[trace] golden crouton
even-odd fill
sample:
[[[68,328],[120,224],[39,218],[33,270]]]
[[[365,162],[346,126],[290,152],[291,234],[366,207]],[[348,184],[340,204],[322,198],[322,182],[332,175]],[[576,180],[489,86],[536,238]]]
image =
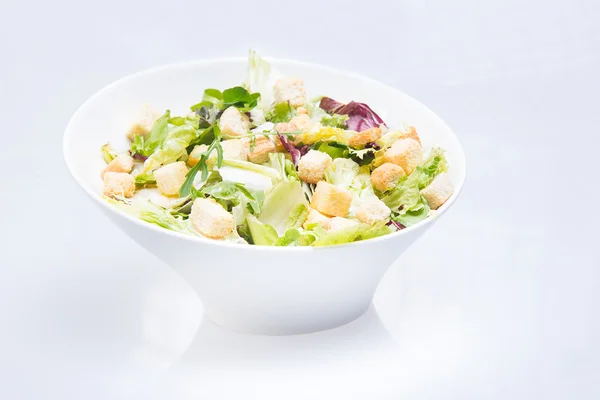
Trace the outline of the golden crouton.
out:
[[[133,169],[134,161],[132,157],[127,154],[120,154],[109,163],[104,169],[101,174],[101,178],[103,178],[106,172],[118,172],[129,173]]]
[[[278,80],[274,86],[273,91],[276,104],[277,103],[289,102],[293,107],[303,106],[306,102],[306,92],[304,87],[304,83],[302,79],[285,77]]]
[[[223,238],[230,234],[234,228],[234,220],[232,215],[223,208],[220,204],[205,198],[200,197],[194,200],[189,218],[191,219],[192,225],[198,232],[207,237],[215,239]]]
[[[128,198],[134,195],[135,189],[135,181],[134,177],[127,173],[121,172],[106,172],[103,177],[104,187],[103,193],[107,196],[112,197],[123,197]]]
[[[328,230],[330,226],[331,218],[326,216],[322,214],[318,211],[312,208],[311,207],[308,215],[303,225],[305,229],[311,224],[316,223],[320,224],[325,230]]]
[[[248,160],[253,163],[260,164],[267,162],[269,159],[269,153],[272,153],[276,151],[276,147],[274,143],[268,137],[262,136],[256,136],[254,146],[254,147],[251,151],[251,142],[247,140],[245,144],[247,155]]]
[[[330,216],[335,216],[342,217],[346,216],[350,207],[352,200],[352,194],[346,189],[337,187],[324,181],[319,181],[317,185],[311,201],[311,207],[324,214]]]
[[[332,217],[329,227],[328,232],[334,232],[341,229],[357,225],[359,223],[358,222],[344,218],[340,217],[334,217],[333,219]]]
[[[298,163],[298,174],[300,179],[305,182],[314,184],[322,180],[323,180],[325,170],[332,162],[332,158],[326,153],[315,150],[310,150],[308,153],[301,157]]]
[[[374,169],[371,174],[371,181],[374,188],[378,190],[383,192],[394,188],[397,184],[401,177],[406,175],[402,167],[395,164],[389,163],[385,163],[380,166]]]
[[[154,176],[156,180],[158,188],[163,195],[168,196],[178,196],[181,187],[185,181],[188,170],[184,162],[181,161],[165,165],[154,172]]]
[[[409,138],[400,139],[393,143],[391,147],[384,153],[384,161],[398,165],[403,168],[403,169],[408,176],[413,172],[414,168],[422,162],[423,158],[422,150],[420,144],[416,140]]]
[[[356,217],[362,222],[368,224],[374,224],[375,222],[382,221],[388,219],[392,211],[387,207],[385,203],[375,196],[374,196],[364,201],[356,211]]]
[[[219,126],[221,133],[225,136],[233,137],[237,136],[241,136],[247,134],[249,130],[250,125],[248,116],[241,113],[235,106],[229,106],[222,114],[219,120]]]
[[[352,136],[349,140],[349,145],[354,148],[363,148],[367,143],[374,142],[381,138],[382,133],[380,127],[372,127],[374,128],[367,129],[361,132],[359,132]]]
[[[430,208],[434,210],[438,209],[442,205],[443,205],[454,192],[454,188],[448,174],[444,172],[440,174],[425,188],[419,193],[426,199]]]

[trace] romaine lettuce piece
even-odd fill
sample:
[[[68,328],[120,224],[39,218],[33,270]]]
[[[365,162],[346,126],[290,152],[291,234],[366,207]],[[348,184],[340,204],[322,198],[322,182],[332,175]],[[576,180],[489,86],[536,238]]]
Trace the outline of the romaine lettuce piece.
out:
[[[145,157],[150,156],[164,141],[168,134],[168,122],[171,117],[168,109],[161,117],[156,120],[147,136],[135,135],[133,139],[130,151],[132,156],[138,154]]]
[[[114,160],[118,155],[112,148],[109,143],[105,143],[101,148],[102,157],[107,164]]]
[[[269,63],[260,57],[252,48],[249,53],[247,72],[247,76],[243,86],[247,90],[251,93],[261,93],[259,104],[265,111],[269,109],[274,100],[273,93],[273,88],[278,79],[280,79],[283,75]]]
[[[248,213],[246,216],[246,219],[252,240],[255,245],[263,245],[270,246],[274,244],[279,238],[278,234],[274,228],[268,224],[264,223],[260,221],[254,216]]]
[[[299,204],[308,206],[300,181],[281,181],[274,186],[269,192],[265,194],[262,211],[258,218],[263,223],[272,226],[279,235],[283,234],[291,223],[287,221],[293,214],[300,214]],[[295,215],[296,219],[300,215]]]
[[[370,225],[362,223],[344,228],[331,232],[324,233],[310,245],[314,246],[327,246],[343,244],[361,240],[365,240],[385,235],[391,233],[394,229],[388,226],[383,222],[374,225]]]
[[[359,165],[351,160],[343,158],[336,158],[326,169],[324,175],[324,179],[329,183],[347,188],[350,186],[359,172]]]
[[[157,150],[148,157],[144,163],[144,173],[152,172],[162,166],[176,161],[183,157],[187,156],[186,148],[188,147],[191,141],[197,137],[198,131],[192,125],[185,124],[180,126],[176,126],[169,130],[168,133],[163,142]]]

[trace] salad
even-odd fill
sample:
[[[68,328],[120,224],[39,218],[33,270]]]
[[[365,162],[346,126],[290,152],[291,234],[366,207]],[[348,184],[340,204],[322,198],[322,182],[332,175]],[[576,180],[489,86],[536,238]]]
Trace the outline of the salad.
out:
[[[223,90],[210,88],[205,90],[199,103],[192,105],[187,115],[174,115],[168,110],[161,114],[146,105],[127,133],[131,147],[118,152],[107,143],[100,150],[107,165],[102,172],[104,198],[116,206],[149,223],[185,234],[242,244],[274,246],[327,246],[369,239],[401,230],[428,217],[452,195],[453,187],[447,172],[448,166],[443,150],[435,147],[427,151],[422,150],[420,137],[413,126],[390,127],[366,104],[350,100],[347,104],[326,96],[308,99],[302,79],[285,76],[251,50],[246,78],[242,85]]]

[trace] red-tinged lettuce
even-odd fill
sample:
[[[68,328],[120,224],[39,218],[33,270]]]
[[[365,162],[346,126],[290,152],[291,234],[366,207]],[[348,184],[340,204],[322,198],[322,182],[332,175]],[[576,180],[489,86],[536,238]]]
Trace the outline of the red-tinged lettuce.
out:
[[[381,125],[385,125],[384,121],[366,104],[352,101],[348,104],[344,104],[327,97],[323,97],[318,106],[330,114],[348,115],[348,119],[346,122],[348,129],[360,132],[370,128],[377,127]]]
[[[282,145],[291,156],[292,157],[292,161],[295,167],[297,168],[299,160],[300,160],[302,154],[301,153],[289,140],[289,138],[285,135],[277,131],[277,135]]]

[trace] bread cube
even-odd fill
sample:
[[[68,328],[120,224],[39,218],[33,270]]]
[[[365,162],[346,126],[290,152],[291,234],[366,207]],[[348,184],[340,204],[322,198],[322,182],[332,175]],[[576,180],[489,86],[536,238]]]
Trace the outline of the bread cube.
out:
[[[420,192],[422,196],[426,199],[430,208],[435,210],[442,206],[454,192],[454,188],[448,174],[445,172],[439,174],[429,185]]]
[[[123,197],[127,198],[132,197],[135,191],[135,181],[134,177],[127,173],[121,172],[106,172],[103,177],[104,187],[103,193],[107,196],[112,197]]]
[[[294,116],[290,121],[290,123],[296,126],[297,130],[302,131],[310,131],[317,124],[306,114],[301,114]]]
[[[277,103],[289,102],[293,107],[303,106],[306,102],[306,92],[304,87],[304,83],[302,79],[285,77],[287,78],[282,78],[277,81],[273,88],[275,101]]]
[[[385,203],[375,196],[373,196],[362,203],[357,209],[355,214],[358,219],[362,222],[371,225],[379,221],[387,220],[391,214],[391,210],[387,207]]]
[[[229,106],[222,114],[219,120],[219,127],[222,135],[231,137],[240,136],[247,134],[249,130],[250,124],[248,115],[242,114],[235,106]]]
[[[420,144],[416,140],[409,138],[403,138],[405,139],[400,139],[393,143],[391,147],[384,153],[384,161],[392,163],[402,167],[406,174],[410,175],[413,171],[423,160],[422,150]]]
[[[223,157],[229,159],[247,161],[247,150],[244,142],[240,139],[233,139],[231,140],[226,140],[221,142],[221,146],[223,151]],[[218,152],[214,151],[214,156],[217,157],[217,153]]]
[[[301,157],[298,163],[298,174],[300,179],[305,182],[314,184],[322,180],[323,180],[325,170],[333,161],[331,157],[326,153],[315,150],[310,150],[308,153]]]
[[[154,176],[157,182],[157,185],[161,193],[166,196],[178,196],[181,187],[185,181],[188,170],[184,162],[180,161],[174,163],[168,164],[154,171]]]
[[[104,174],[108,172],[117,172],[130,173],[132,170],[134,165],[134,161],[132,157],[128,154],[120,154],[109,163],[104,169],[101,173],[101,178],[104,178]]]
[[[260,164],[267,162],[269,159],[269,153],[272,153],[276,151],[276,147],[274,143],[268,137],[262,136],[256,136],[255,141],[254,147],[251,151],[251,142],[247,140],[246,144],[247,157],[250,162]]]
[[[358,222],[344,218],[340,217],[335,217],[331,219],[331,220],[328,232],[334,232],[341,229],[357,225],[359,223]]]
[[[382,192],[393,189],[401,178],[406,175],[402,167],[395,164],[389,163],[385,163],[378,167],[373,170],[370,177],[373,187],[377,190]]]
[[[192,225],[198,232],[207,237],[215,239],[220,239],[229,235],[234,230],[234,220],[232,215],[219,204],[206,198],[196,198],[191,209],[190,218]]]
[[[161,117],[161,114],[147,105],[145,105],[139,113],[137,120],[129,129],[126,134],[129,140],[133,140],[134,136],[138,135],[146,137],[157,119]]]
[[[375,128],[370,128],[363,131],[359,132],[354,135],[349,139],[349,143],[350,147],[357,148],[357,149],[364,148],[367,143],[374,142],[381,138],[382,132],[379,127],[373,127]]]
[[[306,230],[310,224],[318,223],[326,230],[328,230],[330,226],[331,218],[326,216],[322,214],[318,211],[312,208],[311,207],[307,218],[303,224],[303,226]]]
[[[328,216],[335,216],[342,217],[346,216],[350,207],[352,200],[352,194],[346,189],[337,187],[325,181],[319,181],[317,185],[311,201],[311,207]]]

